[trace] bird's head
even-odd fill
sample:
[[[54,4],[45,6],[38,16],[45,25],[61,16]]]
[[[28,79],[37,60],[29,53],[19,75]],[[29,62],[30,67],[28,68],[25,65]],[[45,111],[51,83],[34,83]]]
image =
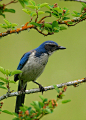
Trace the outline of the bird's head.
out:
[[[58,50],[62,49],[60,50],[67,49],[65,47],[61,46],[59,46],[56,42],[52,41],[45,41],[45,42],[41,44],[38,48],[41,52],[43,51],[44,52],[49,54],[47,55],[51,55],[54,51]]]

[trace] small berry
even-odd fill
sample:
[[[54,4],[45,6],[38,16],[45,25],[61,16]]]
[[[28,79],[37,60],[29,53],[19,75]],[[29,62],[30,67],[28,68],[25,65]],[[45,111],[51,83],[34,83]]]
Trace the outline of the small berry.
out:
[[[19,118],[23,116],[22,114],[18,114],[19,116]]]
[[[86,12],[86,8],[84,8],[85,13]]]
[[[63,10],[63,13],[67,12],[65,11],[67,10]]]
[[[57,102],[55,106],[58,106],[58,104]]]
[[[79,16],[82,17],[82,15]]]
[[[45,104],[43,107],[44,108],[46,108]]]
[[[53,7],[54,8],[58,7],[57,3],[55,3]]]
[[[27,109],[25,112],[25,115],[29,116],[27,115],[29,115],[29,111]]]
[[[3,102],[0,103],[3,104]]]

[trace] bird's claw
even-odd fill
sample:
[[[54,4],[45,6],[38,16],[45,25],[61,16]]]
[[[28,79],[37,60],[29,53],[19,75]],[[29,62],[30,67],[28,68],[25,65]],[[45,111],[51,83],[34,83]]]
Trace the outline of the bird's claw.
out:
[[[40,91],[41,93],[42,91],[42,95],[45,90],[45,88],[41,85],[39,85]]]

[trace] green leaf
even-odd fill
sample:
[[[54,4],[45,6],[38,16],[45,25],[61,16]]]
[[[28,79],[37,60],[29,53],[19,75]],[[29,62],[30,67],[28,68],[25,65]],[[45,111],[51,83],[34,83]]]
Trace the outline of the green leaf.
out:
[[[44,99],[43,95],[38,96],[42,99],[40,100],[44,100],[45,98]]]
[[[31,15],[32,16],[36,16],[37,14],[35,11],[31,12],[30,16]]]
[[[45,11],[45,13],[50,13],[51,15],[51,12],[49,11]]]
[[[2,112],[12,115],[13,115],[13,113],[8,111],[9,110],[3,110]]]
[[[45,27],[52,28],[52,25],[47,23],[44,24]]]
[[[30,0],[24,0],[24,3],[25,5],[29,5],[28,1]]]
[[[68,22],[68,24],[73,24],[72,20],[71,22]]]
[[[72,11],[76,14],[79,12],[76,11]]]
[[[48,100],[46,97],[43,101],[43,103],[47,102]]]
[[[75,11],[72,11],[76,14],[72,14],[72,16],[78,17],[82,14]]]
[[[7,89],[7,88],[1,85],[0,84],[0,88],[8,90]]]
[[[20,106],[20,110],[24,112],[27,110],[23,107],[21,106]]]
[[[13,9],[9,9],[5,8],[4,11],[4,12],[8,12],[15,13],[15,10]]]
[[[7,76],[11,74],[10,70],[8,69],[7,68],[6,73]]]
[[[48,5],[48,3],[42,3],[41,5],[40,3],[40,8],[41,8]]]
[[[58,89],[57,85],[53,85],[53,86],[58,93],[60,92],[59,87]]]
[[[40,9],[40,4],[37,4],[38,9]]]
[[[24,12],[30,15],[31,13],[32,12],[27,9],[22,9]]]
[[[42,11],[38,11],[38,15],[42,14],[46,13]]]
[[[20,70],[14,70],[16,71],[11,72],[11,76],[17,74],[22,73],[22,71]]]
[[[4,77],[0,77],[1,80],[5,82],[8,82],[8,80],[3,78]]]
[[[53,21],[52,26],[52,28],[57,27],[58,27],[58,22],[57,21]]]
[[[54,5],[46,5],[48,6],[44,6],[51,10],[53,9]]]
[[[13,23],[11,24],[12,28],[15,28],[15,26],[19,25],[15,23]]]
[[[28,109],[28,107],[23,104],[21,105],[26,109]]]
[[[1,73],[6,74],[6,72],[4,68],[2,67],[0,67],[0,72],[3,72]]]
[[[79,15],[73,14],[72,15],[72,16],[77,17],[79,17]]]
[[[42,108],[43,108],[44,104],[43,102],[39,102],[39,107]]]
[[[68,29],[64,26],[60,26],[60,30],[65,30]]]
[[[5,22],[8,26],[10,23],[8,20],[4,19]]]
[[[8,27],[8,25],[4,24],[0,24],[1,27],[7,29]]]
[[[17,83],[15,81],[9,80],[7,81],[10,83]]]
[[[70,14],[71,13],[65,13],[64,16],[66,16]]]
[[[34,102],[30,104],[33,106],[39,106],[39,102],[37,101],[32,101]]]
[[[29,1],[34,7],[36,5],[35,1],[31,0]]]
[[[4,85],[4,83],[2,82],[0,82],[0,85]]]
[[[70,17],[63,17],[63,21],[64,20],[70,19]]]
[[[55,13],[52,13],[52,14],[54,17],[59,18],[59,15]]]
[[[59,32],[59,29],[55,27],[54,26],[53,32],[55,33]]]
[[[18,0],[22,6],[23,7],[25,7],[24,2],[23,0]]]
[[[37,101],[32,101],[34,102],[30,104],[38,111],[40,111],[40,107],[41,109],[39,102]]]
[[[72,100],[64,100],[63,99],[62,104],[70,102]]]
[[[45,110],[48,114],[51,113],[51,110],[47,108]]]
[[[41,24],[33,22],[30,22],[30,24],[40,27],[43,26]]]
[[[1,27],[6,29],[9,28],[16,28],[14,27],[18,25],[19,24],[9,22],[8,20],[4,19],[4,20],[6,24],[0,24]]]
[[[0,4],[0,7],[3,7],[5,5]],[[1,1],[0,0],[0,2],[1,2]]]
[[[44,103],[48,101],[48,99],[43,97],[43,95],[38,96],[40,97],[43,102]]]
[[[12,112],[14,116],[15,115],[17,118],[18,116],[18,114],[14,112]]]
[[[82,6],[81,11],[82,12],[84,10],[84,6]]]
[[[37,8],[33,5],[28,5],[26,6],[33,9]]]
[[[30,112],[32,108],[30,107],[29,106],[27,110]]]
[[[1,13],[0,14],[1,15],[5,18],[5,14]]]
[[[80,3],[85,7],[86,7],[86,3],[82,2]]]

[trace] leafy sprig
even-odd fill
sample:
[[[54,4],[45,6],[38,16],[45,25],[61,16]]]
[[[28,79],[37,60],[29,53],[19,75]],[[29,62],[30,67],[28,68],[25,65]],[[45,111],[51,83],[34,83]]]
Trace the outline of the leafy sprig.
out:
[[[11,83],[15,83],[15,81],[11,80],[10,81],[10,77],[16,74],[18,74],[22,72],[22,71],[19,70],[11,71],[9,69],[5,69],[2,67],[0,67],[0,72],[6,77],[4,78],[5,77],[0,77],[0,81],[4,81],[2,82],[0,82],[0,88],[8,90],[8,92],[12,92],[10,91],[10,87],[9,84]]]
[[[13,120],[25,120],[23,119],[32,120],[38,120],[42,118],[44,116],[48,114],[54,113],[53,112],[53,111],[58,105],[57,101],[63,98],[64,95],[62,94],[66,91],[67,87],[65,86],[62,88],[60,89],[56,87],[58,86],[54,85],[53,85],[55,89],[56,90],[58,95],[57,96],[56,101],[55,99],[47,100],[49,99],[45,98],[41,95],[39,96],[41,99],[41,101],[33,101],[31,104],[32,107],[25,106],[23,103],[22,106],[21,105],[20,110],[18,114],[17,114],[13,112],[9,112],[8,110],[4,110],[2,111],[1,109],[1,113],[2,112],[12,115],[15,115],[15,119],[14,117]],[[62,103],[63,104],[70,102],[72,100],[63,100]]]

